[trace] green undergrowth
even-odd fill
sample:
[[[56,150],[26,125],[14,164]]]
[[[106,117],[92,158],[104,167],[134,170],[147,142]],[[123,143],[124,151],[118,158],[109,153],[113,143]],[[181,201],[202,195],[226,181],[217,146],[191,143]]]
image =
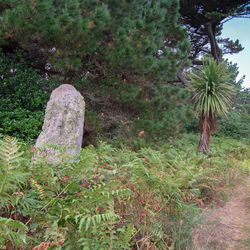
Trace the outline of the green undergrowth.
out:
[[[89,146],[82,149],[78,162],[70,163],[65,153],[61,164],[48,164],[42,159],[31,162],[31,157],[38,150],[32,146],[26,151],[27,147],[10,137],[1,138],[0,146],[0,249],[6,249],[10,247],[24,249],[30,249],[36,246],[46,246],[50,249],[134,249],[188,249],[192,247],[192,228],[198,227],[202,223],[202,219],[199,215],[199,209],[213,200],[216,194],[216,186],[233,181],[236,176],[249,174],[249,161],[248,157],[250,149],[248,143],[224,138],[213,138],[211,152],[206,155],[197,153],[198,136],[190,135],[184,135],[182,139],[175,140],[153,147],[139,147],[136,151],[126,146],[115,146],[101,141],[97,147]]]

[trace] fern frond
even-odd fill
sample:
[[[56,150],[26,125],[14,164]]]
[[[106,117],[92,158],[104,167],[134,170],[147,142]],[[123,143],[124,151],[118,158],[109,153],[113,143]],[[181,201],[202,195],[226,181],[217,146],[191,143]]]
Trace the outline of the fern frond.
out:
[[[19,163],[20,157],[23,153],[24,152],[19,152],[20,147],[21,146],[17,145],[17,140],[18,139],[7,136],[3,139],[3,140],[0,145],[0,159],[6,166],[10,168],[20,164]]]
[[[88,215],[85,215],[82,217],[78,215],[75,220],[77,224],[78,222],[79,221],[79,225],[78,229],[80,232],[85,224],[85,231],[87,231],[91,224],[92,225],[94,226],[92,227],[96,227],[96,225],[101,223],[102,221],[106,221],[113,220],[119,218],[119,215],[112,213],[106,213],[104,214],[97,214],[92,216]],[[79,219],[77,218],[81,217],[80,222]]]
[[[107,196],[109,198],[111,196],[119,196],[126,195],[130,195],[132,194],[131,190],[130,190],[126,188],[127,189],[120,189],[116,190],[106,191],[101,192],[101,193],[103,196]]]
[[[13,246],[15,246],[15,248],[26,245],[26,237],[27,239],[26,232],[28,231],[28,227],[21,222],[17,220],[13,220],[10,218],[8,218],[0,217],[0,244],[5,244],[5,242],[1,242],[2,241],[6,241],[10,240]]]
[[[42,200],[45,199],[45,191],[40,184],[36,183],[38,182],[32,178],[30,178],[30,181],[32,185],[35,189],[36,190],[37,190]]]
[[[0,141],[0,194],[5,194],[9,192],[12,192],[17,190],[19,186],[25,182],[25,177],[27,174],[23,172],[20,168],[20,163],[22,159],[21,157],[23,153],[24,152],[19,152],[20,147],[18,144],[17,139],[7,136],[4,139]]]

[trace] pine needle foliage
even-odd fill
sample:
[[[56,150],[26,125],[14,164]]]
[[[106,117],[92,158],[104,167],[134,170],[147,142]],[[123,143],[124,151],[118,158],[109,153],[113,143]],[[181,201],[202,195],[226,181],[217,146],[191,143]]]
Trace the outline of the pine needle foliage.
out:
[[[176,71],[176,62],[185,60],[190,46],[184,31],[178,23],[178,15],[179,2],[175,0],[135,1],[93,0],[84,0],[38,1],[32,2],[11,0],[7,2],[5,0],[0,3],[1,12],[0,43],[10,47],[20,47],[27,51],[42,63],[47,61],[51,64],[52,68],[64,73],[75,71],[102,75],[111,78],[115,75],[127,74],[131,75],[135,73],[141,75],[149,74],[158,78],[168,75],[173,75]],[[160,56],[158,50],[162,51]]]

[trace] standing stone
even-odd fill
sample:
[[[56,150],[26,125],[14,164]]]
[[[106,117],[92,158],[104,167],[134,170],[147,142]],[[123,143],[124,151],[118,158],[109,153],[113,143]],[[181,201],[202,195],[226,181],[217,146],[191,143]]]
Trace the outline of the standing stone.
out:
[[[35,147],[39,148],[45,148],[37,155],[44,157],[46,161],[51,162],[57,162],[61,160],[61,157],[58,150],[55,149],[48,146],[48,144],[52,144],[60,146],[66,149],[66,153],[71,157],[69,157],[72,161],[79,154],[82,143],[83,131],[84,125],[84,121],[85,103],[83,98],[79,92],[71,85],[67,84],[63,84],[57,88],[53,91],[47,104],[45,115],[44,123],[40,134],[36,142]]]

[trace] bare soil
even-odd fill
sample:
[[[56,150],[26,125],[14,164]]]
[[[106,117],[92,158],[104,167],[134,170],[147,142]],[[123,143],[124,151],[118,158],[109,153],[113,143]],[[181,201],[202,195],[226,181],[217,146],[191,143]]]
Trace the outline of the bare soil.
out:
[[[199,229],[195,229],[193,235],[194,249],[197,250],[245,250],[250,249],[250,228],[249,224],[250,216],[249,202],[250,186],[250,176],[237,184],[229,195],[229,200],[222,205],[217,206],[212,209],[208,209],[204,210],[205,216],[206,216],[205,223]]]

